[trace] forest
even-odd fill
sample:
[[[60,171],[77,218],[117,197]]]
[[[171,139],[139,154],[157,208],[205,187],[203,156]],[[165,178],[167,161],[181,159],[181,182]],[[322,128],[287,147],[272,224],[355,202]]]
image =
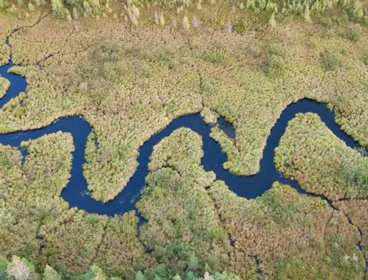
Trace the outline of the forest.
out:
[[[8,71],[24,76],[28,84],[26,92],[10,100],[0,111],[0,134],[45,127],[62,117],[81,116],[93,127],[86,144],[86,162],[83,167],[91,197],[106,204],[122,192],[138,166],[139,147],[178,117],[198,113],[212,126],[211,137],[219,143],[227,158],[224,168],[237,175],[248,176],[257,174],[267,138],[284,109],[292,103],[305,98],[328,104],[335,113],[335,121],[365,149],[368,145],[368,70],[368,2],[352,0],[199,1],[181,0],[129,1],[91,0],[0,0],[0,66],[8,64],[11,56],[15,65]],[[171,279],[179,280],[298,279],[366,279],[368,252],[368,163],[364,150],[349,149],[315,114],[298,114],[290,122],[275,152],[274,163],[282,175],[296,180],[305,194],[276,181],[268,191],[254,199],[239,198],[212,172],[206,172],[200,162],[203,155],[201,136],[186,127],[178,129],[155,145],[149,164],[149,174],[135,210],[111,217],[89,213],[69,206],[60,196],[70,177],[74,147],[72,134],[59,132],[22,143],[20,148],[0,144],[0,279],[125,279],[148,280]],[[214,123],[222,116],[235,128],[235,138],[230,137]],[[10,82],[0,76],[0,99],[6,94]],[[24,159],[21,149],[28,151]]]

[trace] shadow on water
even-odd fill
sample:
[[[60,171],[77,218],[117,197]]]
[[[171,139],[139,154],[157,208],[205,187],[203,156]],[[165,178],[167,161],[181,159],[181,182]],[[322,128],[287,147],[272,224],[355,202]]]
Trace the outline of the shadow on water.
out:
[[[230,138],[233,139],[235,139],[236,135],[235,130],[232,124],[226,121],[224,117],[220,117],[217,122],[218,127]]]
[[[60,131],[71,133],[74,139],[75,150],[73,156],[71,175],[70,180],[62,193],[62,198],[69,203],[70,207],[77,207],[90,213],[105,214],[109,216],[120,215],[135,208],[135,204],[140,198],[141,191],[145,186],[145,178],[148,174],[148,162],[154,145],[158,144],[160,140],[169,135],[175,130],[182,127],[186,127],[191,129],[202,136],[204,155],[201,162],[206,171],[214,171],[218,180],[223,180],[233,192],[240,196],[250,199],[258,197],[271,188],[273,182],[278,181],[285,184],[289,184],[301,193],[306,193],[295,181],[285,178],[277,171],[273,162],[274,154],[274,149],[278,146],[280,138],[284,133],[289,120],[293,119],[295,114],[311,112],[318,114],[324,123],[341,139],[349,146],[353,148],[360,147],[352,138],[345,134],[335,122],[333,112],[327,109],[327,105],[304,99],[287,107],[282,113],[278,121],[272,129],[263,153],[263,157],[260,162],[260,172],[253,176],[242,177],[234,175],[223,169],[223,164],[227,159],[220,147],[209,135],[212,126],[207,126],[198,114],[181,117],[171,122],[169,126],[149,139],[140,149],[138,159],[139,165],[136,171],[123,191],[111,202],[104,204],[91,198],[83,172],[83,165],[85,161],[85,149],[87,138],[92,129],[86,121],[78,116],[63,118],[42,129],[18,132],[0,135],[0,144],[19,147],[20,142],[38,138],[44,135]],[[12,98],[18,96],[21,91],[25,91],[27,84],[25,78],[7,72],[13,65],[12,59],[9,64],[0,68],[1,75],[11,81],[11,86],[4,98],[0,100],[0,108]],[[235,138],[235,131],[224,119],[220,119],[219,126],[231,138]],[[140,223],[145,222],[141,218]],[[23,155],[27,154],[23,151]]]

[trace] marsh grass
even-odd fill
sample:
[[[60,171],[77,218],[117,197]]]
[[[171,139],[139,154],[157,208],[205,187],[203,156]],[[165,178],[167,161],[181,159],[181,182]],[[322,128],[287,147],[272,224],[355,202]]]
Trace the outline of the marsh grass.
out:
[[[10,82],[7,79],[3,78],[0,75],[0,99],[6,95],[7,91],[8,90],[10,86]]]
[[[333,201],[340,199],[368,198],[368,159],[363,156],[359,152],[348,147],[330,131],[316,115],[312,114],[301,114],[294,118],[289,124],[285,134],[280,141],[280,145],[275,152],[275,163],[278,170],[288,177],[292,177],[300,183],[301,187],[305,189],[309,192],[321,194]]]
[[[275,279],[307,279],[300,275],[300,271],[309,278],[337,277],[357,279],[364,274],[365,263],[362,253],[356,245],[360,237],[354,226],[350,225],[343,212],[334,210],[325,202],[318,198],[313,198],[306,195],[302,195],[287,185],[281,185],[275,181],[272,188],[261,196],[254,200],[248,200],[238,197],[234,193],[230,192],[222,182],[215,182],[210,189],[210,193],[214,200],[225,227],[235,242],[235,246],[231,261],[232,271],[244,279],[249,277],[249,267],[246,256],[257,256],[259,267],[264,277]]]

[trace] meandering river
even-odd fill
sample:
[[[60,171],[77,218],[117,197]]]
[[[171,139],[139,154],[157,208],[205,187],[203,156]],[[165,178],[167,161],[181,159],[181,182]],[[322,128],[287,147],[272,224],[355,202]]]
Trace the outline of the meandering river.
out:
[[[209,136],[212,125],[206,125],[198,114],[181,117],[171,122],[169,126],[149,139],[140,149],[138,158],[139,166],[126,187],[113,201],[105,204],[97,201],[90,197],[87,187],[87,182],[83,175],[83,165],[85,161],[85,149],[87,138],[92,129],[90,125],[83,119],[79,117],[71,117],[63,118],[42,129],[0,135],[0,144],[19,147],[21,142],[38,138],[44,135],[60,131],[71,133],[74,140],[75,150],[72,163],[71,178],[62,193],[62,198],[69,203],[70,207],[77,207],[90,213],[105,214],[109,216],[120,215],[135,208],[135,204],[140,198],[140,194],[145,185],[145,178],[148,174],[148,163],[154,145],[177,129],[183,127],[189,128],[202,136],[204,155],[201,162],[206,171],[214,171],[218,180],[224,180],[230,189],[238,195],[249,199],[258,197],[271,188],[273,182],[278,181],[282,183],[291,185],[301,193],[306,193],[300,187],[297,182],[284,177],[277,171],[273,162],[275,148],[278,146],[281,137],[284,133],[288,123],[297,113],[303,113],[312,112],[318,114],[322,120],[335,135],[341,139],[349,146],[353,148],[359,148],[359,146],[352,138],[345,134],[335,122],[333,111],[328,110],[326,105],[304,99],[287,107],[282,113],[278,121],[272,129],[267,141],[260,164],[260,172],[255,175],[244,177],[234,175],[223,169],[223,164],[226,160],[226,156],[221,150],[220,146]],[[26,91],[27,83],[25,78],[7,72],[13,65],[12,56],[10,64],[0,67],[0,74],[10,81],[11,85],[6,95],[0,101],[0,109],[11,99],[19,95],[21,91]],[[219,125],[231,137],[235,136],[234,130],[221,119]]]

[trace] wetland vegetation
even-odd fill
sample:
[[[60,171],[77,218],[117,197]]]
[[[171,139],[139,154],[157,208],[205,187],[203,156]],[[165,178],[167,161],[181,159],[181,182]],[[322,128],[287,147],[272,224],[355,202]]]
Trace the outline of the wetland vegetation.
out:
[[[26,92],[10,100],[0,111],[0,134],[45,127],[59,118],[80,115],[94,128],[87,139],[84,172],[92,198],[107,203],[123,190],[136,169],[139,147],[179,116],[199,113],[207,123],[214,123],[221,116],[235,128],[235,138],[230,137],[216,125],[211,129],[211,137],[219,142],[227,157],[224,167],[234,174],[245,176],[257,173],[265,144],[272,128],[285,108],[294,101],[307,98],[326,103],[335,112],[336,122],[364,148],[368,146],[368,70],[367,1],[138,1],[22,1],[0,0],[0,66],[7,64],[11,55],[16,66],[9,70],[25,77],[28,83]],[[155,146],[149,162],[145,188],[135,209],[120,216],[95,215],[69,206],[60,196],[70,177],[74,147],[71,134],[58,132],[22,143],[20,149],[0,144],[0,279],[187,279],[224,280],[255,279],[366,279],[368,243],[368,162],[363,150],[350,149],[329,130],[315,114],[300,114],[291,120],[275,154],[275,165],[284,176],[295,179],[308,194],[299,193],[290,186],[275,182],[272,188],[256,199],[239,198],[212,172],[206,172],[200,163],[203,155],[201,136],[187,128],[179,128]],[[9,83],[0,76],[0,98],[6,94]]]
[[[10,82],[6,79],[2,77],[0,77],[0,98],[2,98],[6,93],[10,85]]]

